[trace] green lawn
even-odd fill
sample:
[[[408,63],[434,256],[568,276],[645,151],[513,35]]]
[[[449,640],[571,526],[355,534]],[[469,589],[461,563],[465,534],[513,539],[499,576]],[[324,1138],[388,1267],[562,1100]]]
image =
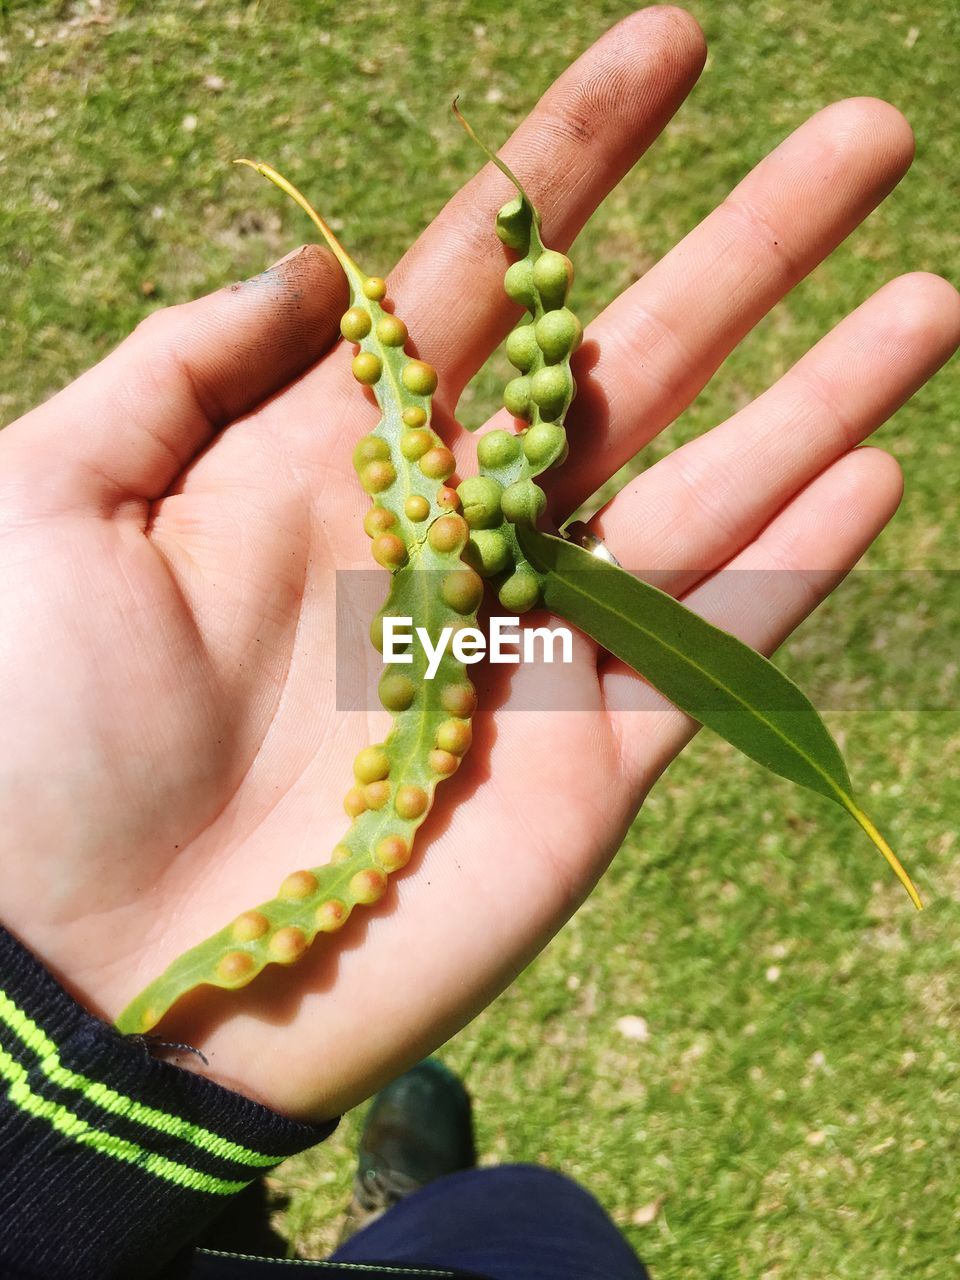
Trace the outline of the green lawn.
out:
[[[664,777],[595,896],[520,981],[442,1051],[473,1087],[484,1160],[541,1160],[581,1178],[607,1206],[660,1280],[784,1280],[943,1279],[959,1261],[960,885],[955,837],[960,800],[960,732],[955,697],[960,555],[960,380],[951,366],[877,434],[906,470],[905,504],[856,577],[802,631],[781,662],[820,698],[879,821],[889,829],[930,906],[918,917],[876,855],[838,810],[762,775],[717,740],[700,739]],[[487,137],[504,137],[567,62],[628,8],[608,0],[568,7],[526,0],[410,5],[372,0],[361,9],[294,0],[60,4],[0,1],[0,421],[8,421],[104,353],[147,312],[258,270],[304,237],[301,215],[227,162],[238,154],[268,157],[311,193],[370,267],[385,270],[478,162],[446,106],[457,90]],[[643,466],[744,403],[881,282],[914,267],[957,275],[959,12],[946,0],[814,0],[797,7],[769,0],[695,2],[712,51],[705,74],[678,118],[578,240],[575,306],[585,319],[651,264],[781,137],[824,103],[851,94],[878,94],[904,109],[918,136],[917,163],[891,199],[745,341],[677,425],[639,461]],[[331,1246],[347,1196],[356,1115],[322,1149],[286,1163],[274,1177],[281,1228],[304,1256]],[[499,357],[475,380],[463,405],[470,423],[483,421],[506,367]]]

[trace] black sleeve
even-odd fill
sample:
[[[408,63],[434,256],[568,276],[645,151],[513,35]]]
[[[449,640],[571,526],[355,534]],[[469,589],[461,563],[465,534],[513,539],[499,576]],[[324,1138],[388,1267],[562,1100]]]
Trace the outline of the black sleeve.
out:
[[[0,1276],[49,1280],[85,1280],[156,1275],[235,1194],[260,1173],[328,1136],[337,1121],[315,1126],[292,1121],[201,1077],[151,1057],[142,1040],[125,1038],[77,1004],[42,965],[10,934],[0,927]]]

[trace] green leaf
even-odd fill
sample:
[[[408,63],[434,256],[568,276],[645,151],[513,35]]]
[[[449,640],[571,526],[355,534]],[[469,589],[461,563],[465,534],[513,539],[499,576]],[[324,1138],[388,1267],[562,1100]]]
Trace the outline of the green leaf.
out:
[[[838,747],[814,707],[797,686],[764,657],[728,633],[713,626],[668,595],[568,541],[518,525],[517,536],[530,563],[541,574],[544,604],[553,612],[567,619],[640,673],[669,700],[768,769],[838,803],[850,813],[887,860],[919,910],[923,907],[913,883],[880,832],[855,802],[848,772]]]

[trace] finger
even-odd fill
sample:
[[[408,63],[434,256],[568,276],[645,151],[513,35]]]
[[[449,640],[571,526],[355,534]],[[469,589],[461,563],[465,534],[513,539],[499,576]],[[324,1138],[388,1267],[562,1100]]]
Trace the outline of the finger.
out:
[[[262,274],[198,300],[153,313],[114,352],[47,403],[3,431],[7,468],[25,468],[35,482],[24,486],[40,502],[59,509],[93,505],[109,511],[130,498],[153,499],[160,496],[195,455],[221,427],[258,404],[314,362],[335,339],[347,292],[343,274],[328,249],[307,245]]]
[[[832,591],[893,516],[902,494],[902,476],[894,459],[879,450],[862,447],[837,461],[799,493],[734,560],[682,598],[685,606],[768,656]],[[601,660],[601,688],[621,743],[621,760],[626,776],[643,794],[699,727],[620,661],[610,657]]]
[[[908,124],[893,107],[870,98],[835,103],[808,120],[760,163],[708,217],[589,326],[584,344],[573,360],[580,390],[569,415],[572,454],[578,461],[551,474],[546,484],[555,516],[564,518],[688,405],[739,341],[778,300],[846,237],[899,180],[913,157],[913,140]],[[489,426],[503,426],[510,420],[500,415]]]
[[[669,120],[698,77],[705,58],[703,35],[695,19],[680,9],[660,5],[634,13],[607,32],[558,79],[503,147],[502,154],[541,211],[546,239],[553,246],[565,248],[605,196],[638,159]],[[419,354],[439,368],[441,402],[452,410],[465,384],[502,338],[519,311],[503,294],[503,276],[510,259],[493,232],[496,210],[514,194],[511,184],[489,163],[446,206],[400,262],[389,281],[390,294],[415,340]]]
[[[638,571],[656,570],[656,584],[677,595],[745,547],[788,500],[827,466],[862,441],[914,393],[955,350],[960,339],[960,295],[947,280],[917,272],[890,282],[839,324],[765,393],[718,427],[673,452],[624,488],[590,525],[625,565]]]

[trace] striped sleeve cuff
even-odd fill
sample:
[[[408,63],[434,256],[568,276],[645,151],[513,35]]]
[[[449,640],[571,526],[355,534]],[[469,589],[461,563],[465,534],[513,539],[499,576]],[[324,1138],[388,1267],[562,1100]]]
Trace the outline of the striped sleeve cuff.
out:
[[[227,1200],[266,1169],[329,1136],[337,1121],[315,1126],[291,1121],[206,1079],[151,1057],[141,1041],[126,1039],[80,1007],[14,937],[0,927],[0,1224],[0,1275],[61,1280],[156,1275],[225,1205]]]

